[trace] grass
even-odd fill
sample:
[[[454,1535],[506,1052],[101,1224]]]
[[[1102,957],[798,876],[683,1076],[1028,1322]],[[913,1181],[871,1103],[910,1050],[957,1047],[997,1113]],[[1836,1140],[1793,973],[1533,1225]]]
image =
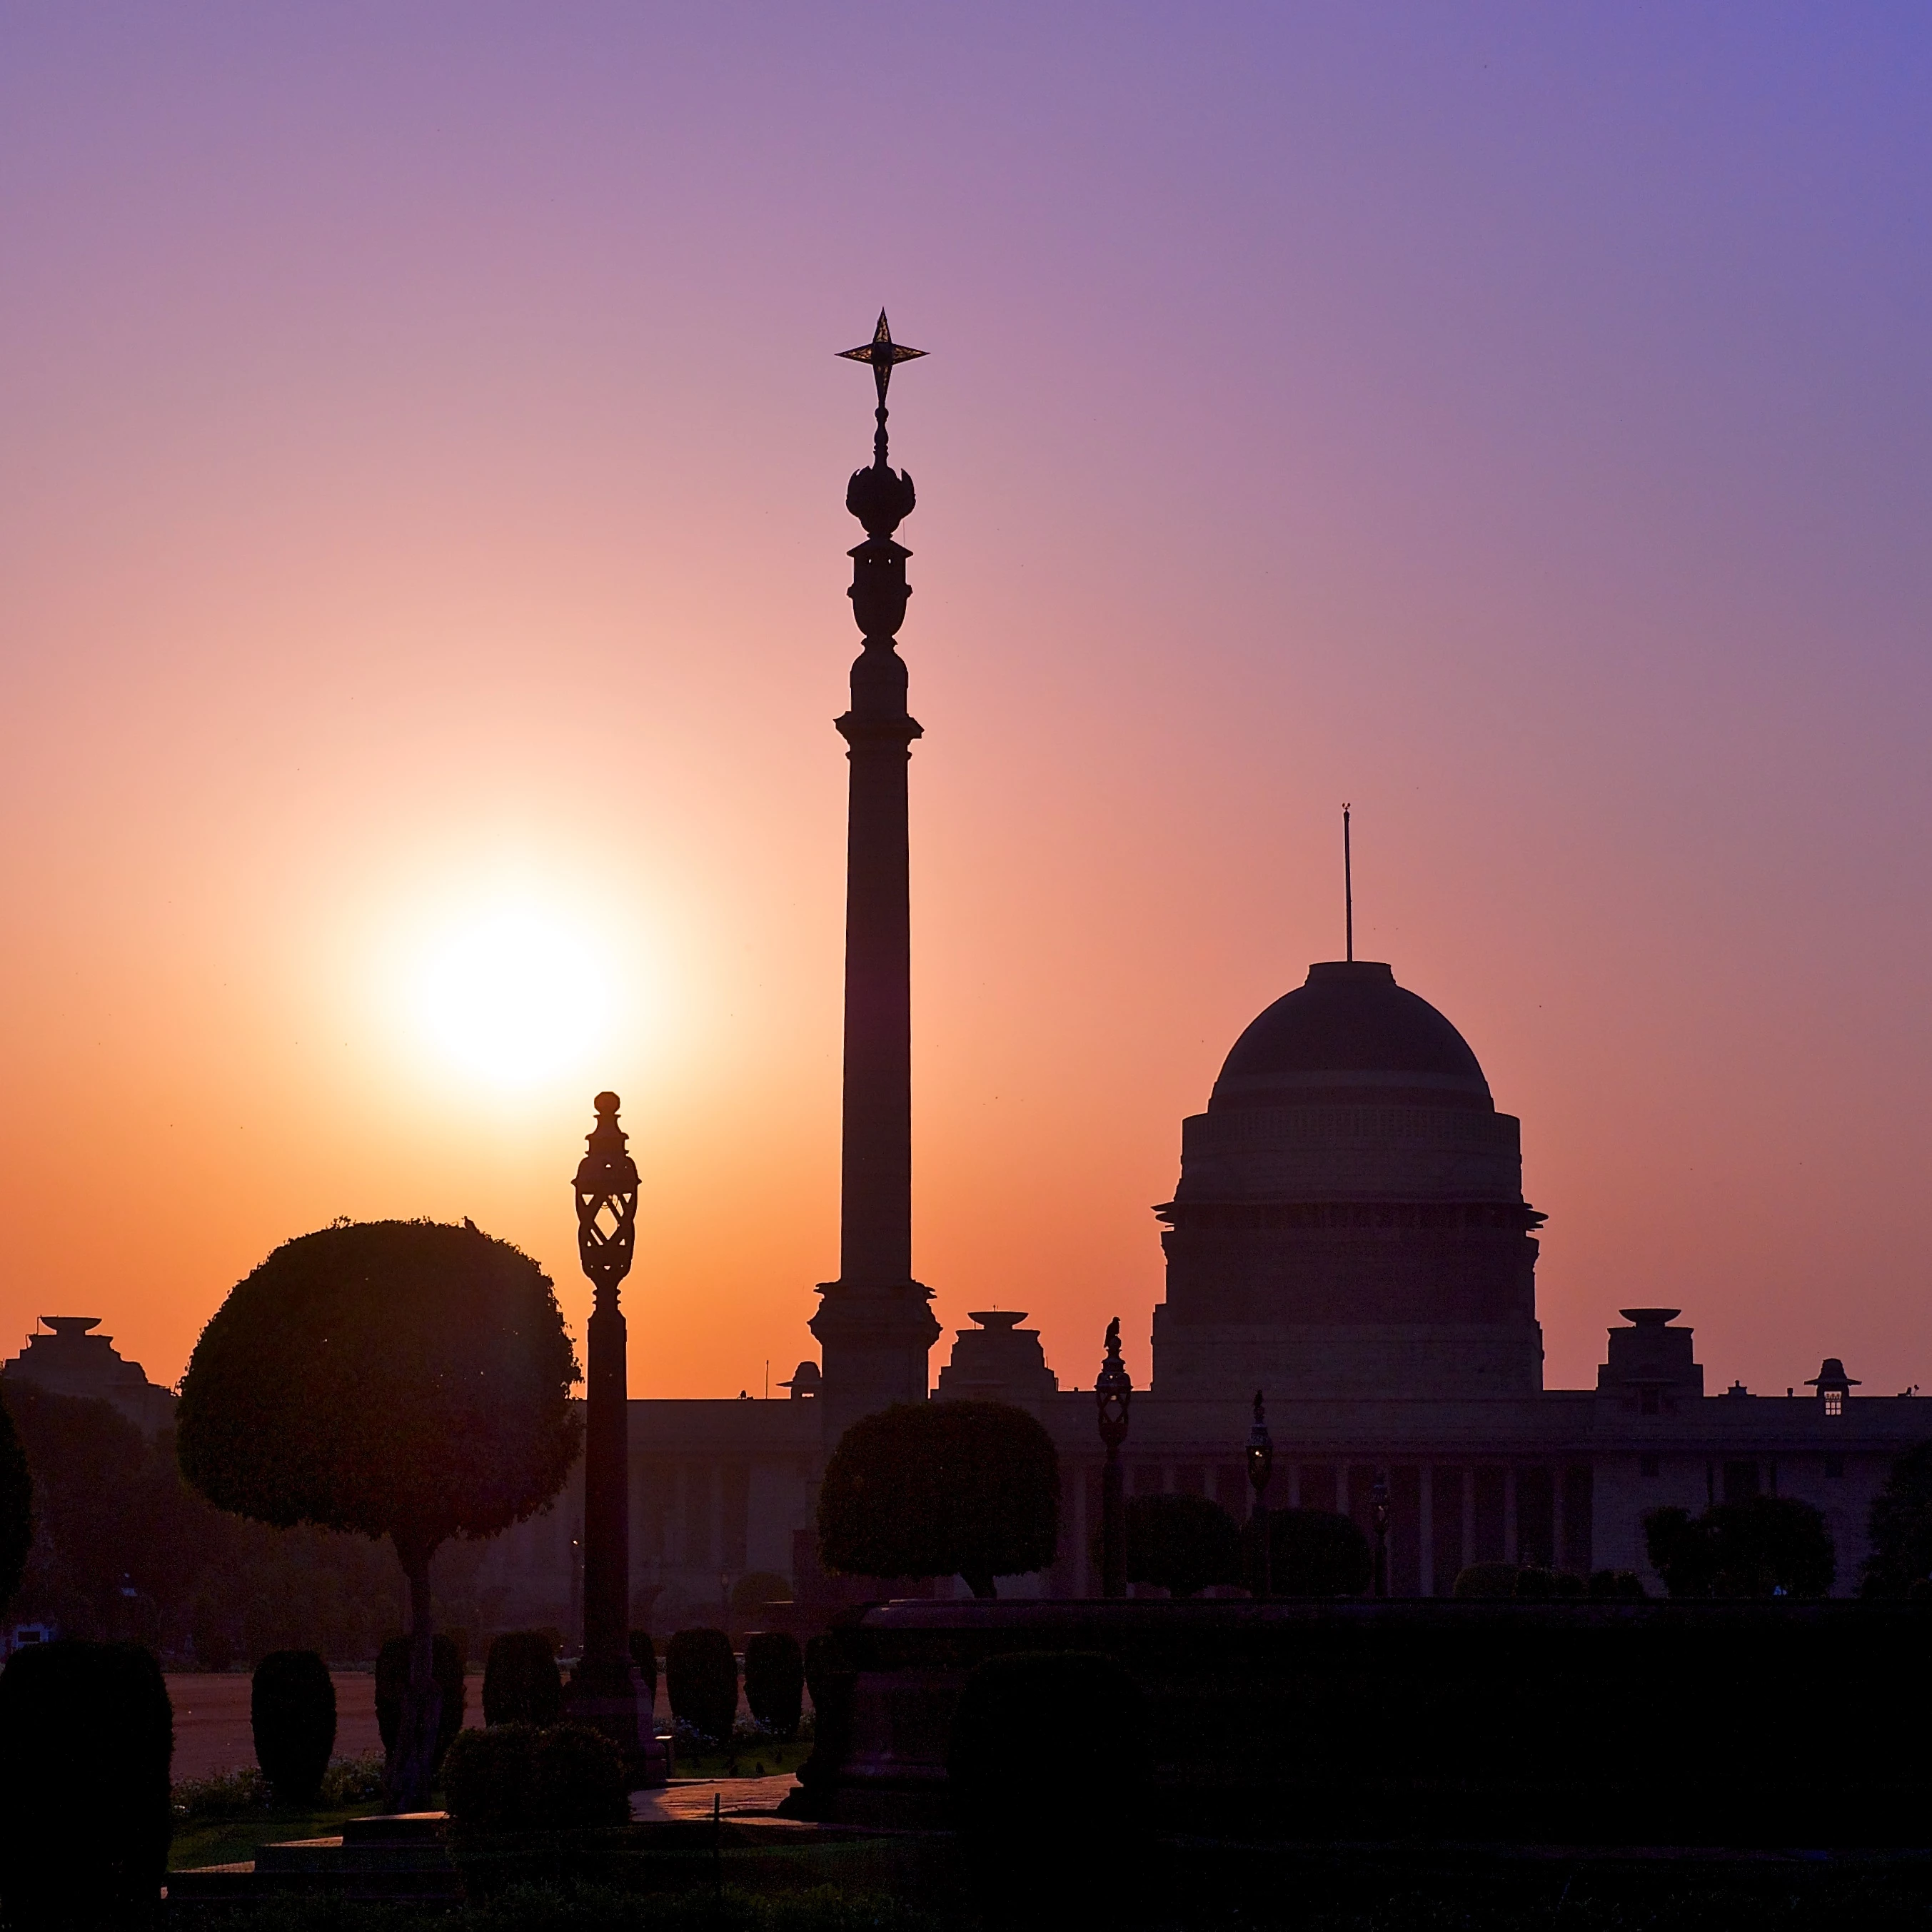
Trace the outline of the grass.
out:
[[[750,1742],[739,1740],[729,1747],[696,1748],[686,1738],[680,1738],[676,1744],[675,1772],[679,1778],[722,1778],[794,1774],[814,1748],[808,1738],[784,1743],[767,1737]]]
[[[379,1802],[364,1802],[349,1807],[306,1810],[270,1806],[224,1819],[178,1820],[170,1852],[170,1870],[252,1860],[262,1844],[339,1834],[346,1820],[379,1811]]]

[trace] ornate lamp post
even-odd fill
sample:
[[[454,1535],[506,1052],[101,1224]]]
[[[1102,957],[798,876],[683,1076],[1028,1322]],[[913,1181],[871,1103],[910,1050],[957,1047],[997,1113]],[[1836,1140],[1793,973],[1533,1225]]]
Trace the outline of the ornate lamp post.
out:
[[[1245,1448],[1247,1474],[1253,1494],[1250,1529],[1256,1544],[1256,1596],[1264,1598],[1271,1594],[1271,1538],[1264,1497],[1273,1472],[1274,1444],[1265,1420],[1264,1391],[1257,1389],[1253,1399],[1252,1420]]]
[[[1118,1452],[1127,1435],[1132,1385],[1120,1355],[1118,1317],[1111,1320],[1106,1334],[1106,1356],[1095,1385],[1099,1432],[1106,1450],[1102,1487],[1102,1597],[1122,1599],[1126,1593],[1124,1479]]]
[[[1375,1557],[1374,1594],[1378,1600],[1388,1597],[1388,1536],[1390,1514],[1390,1496],[1386,1470],[1377,1469],[1372,1491],[1371,1519],[1376,1540]]]
[[[643,1784],[662,1784],[668,1769],[656,1736],[650,1698],[628,1648],[627,1324],[620,1305],[620,1288],[632,1262],[640,1177],[617,1121],[619,1097],[607,1090],[594,1100],[597,1119],[574,1180],[580,1265],[595,1288],[594,1308],[588,1324],[584,1542],[584,1635],[581,1654],[568,1690],[569,1714],[610,1736]]]

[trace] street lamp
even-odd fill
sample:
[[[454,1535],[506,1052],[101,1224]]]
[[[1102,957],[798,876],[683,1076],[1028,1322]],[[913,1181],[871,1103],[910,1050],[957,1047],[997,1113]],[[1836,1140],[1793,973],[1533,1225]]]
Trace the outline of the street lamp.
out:
[[[1372,1491],[1371,1519],[1376,1539],[1373,1594],[1378,1600],[1388,1598],[1388,1535],[1390,1514],[1389,1490],[1386,1470],[1377,1469]]]
[[[587,1390],[584,1486],[583,1645],[567,1698],[571,1715],[609,1735],[645,1785],[664,1784],[667,1767],[656,1736],[650,1696],[629,1651],[627,1336],[619,1292],[632,1261],[640,1178],[617,1121],[620,1098],[608,1090],[594,1098],[596,1120],[574,1180],[580,1262],[596,1293],[587,1328]]]
[[[1126,1588],[1124,1482],[1118,1450],[1127,1436],[1132,1385],[1121,1358],[1118,1317],[1111,1320],[1106,1334],[1106,1355],[1095,1385],[1099,1432],[1106,1450],[1102,1489],[1102,1597],[1108,1598],[1124,1598]]]
[[[1271,1540],[1264,1497],[1271,1476],[1274,1448],[1265,1420],[1264,1392],[1258,1388],[1253,1397],[1252,1420],[1245,1449],[1248,1478],[1253,1493],[1250,1531],[1256,1544],[1257,1598],[1267,1598],[1271,1592]]]

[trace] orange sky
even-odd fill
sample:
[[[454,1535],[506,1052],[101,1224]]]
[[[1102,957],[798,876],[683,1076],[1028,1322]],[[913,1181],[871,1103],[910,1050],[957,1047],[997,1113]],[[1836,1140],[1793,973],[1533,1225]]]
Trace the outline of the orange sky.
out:
[[[1834,1352],[1875,1393],[1932,1377],[1926,1334],[1928,485],[1923,23],[1670,12],[1234,8],[1205,28],[1162,10],[937,12],[837,8],[806,27],[751,7],[671,19],[594,4],[15,14],[0,98],[0,787],[7,943],[0,959],[0,1336],[47,1312],[99,1313],[124,1350],[171,1381],[224,1290],[278,1240],[340,1214],[470,1216],[542,1258],[580,1323],[568,1187],[598,1087],[616,1085],[648,1187],[630,1308],[634,1393],[754,1394],[806,1352],[812,1284],[835,1270],[844,676],[851,654],[843,477],[868,454],[869,384],[835,359],[887,302],[898,335],[933,352],[895,383],[895,450],[920,485],[904,649],[913,680],[917,1268],[949,1328],[989,1302],[1030,1310],[1063,1381],[1090,1381],[1115,1312],[1140,1380],[1179,1132],[1245,1021],[1340,944],[1336,808],[1355,803],[1359,944],[1460,1026],[1523,1132],[1552,1386],[1588,1380],[1618,1306],[1682,1304],[1712,1382],[1782,1389]],[[577,950],[579,1048],[523,1086],[498,1085],[438,1044],[462,994],[448,946],[503,918]]]

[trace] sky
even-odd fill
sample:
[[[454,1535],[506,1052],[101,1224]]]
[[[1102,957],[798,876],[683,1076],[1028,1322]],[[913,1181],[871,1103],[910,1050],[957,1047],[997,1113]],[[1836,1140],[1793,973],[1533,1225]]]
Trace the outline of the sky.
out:
[[[97,1313],[123,1351],[171,1383],[226,1291],[280,1240],[342,1215],[470,1216],[543,1261],[581,1335],[569,1183],[598,1088],[616,1088],[645,1182],[628,1310],[634,1394],[758,1395],[808,1352],[813,1286],[836,1271],[846,669],[846,473],[868,458],[870,380],[834,352],[866,339],[880,306],[927,358],[894,382],[894,452],[919,484],[904,650],[911,680],[916,1269],[949,1330],[989,1305],[1028,1310],[1064,1384],[1090,1383],[1114,1313],[1142,1382],[1180,1132],[1246,1020],[1341,946],[1338,808],[1353,803],[1358,946],[1455,1020],[1522,1130],[1551,1386],[1587,1384],[1621,1306],[1682,1306],[1711,1386],[1782,1390],[1838,1354],[1870,1394],[1928,1383],[1932,511],[1932,15],[1909,4],[818,4],[524,0],[202,0],[182,6],[0,1],[0,1353],[44,1313]]]

